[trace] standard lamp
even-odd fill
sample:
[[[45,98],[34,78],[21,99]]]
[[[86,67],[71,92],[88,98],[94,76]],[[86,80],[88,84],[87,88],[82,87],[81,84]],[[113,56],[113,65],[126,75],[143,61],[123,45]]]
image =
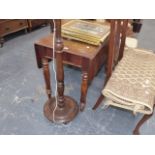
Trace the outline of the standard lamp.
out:
[[[43,70],[46,88],[46,92],[48,97],[48,99],[44,106],[44,114],[47,119],[53,122],[58,123],[67,123],[74,119],[78,113],[79,109],[77,102],[72,98],[69,96],[64,96],[64,78],[63,59],[63,41],[61,35],[61,20],[59,19],[55,19],[57,20],[53,20],[54,24],[54,34],[55,32],[54,39],[55,41],[53,47],[53,52],[55,52],[56,77],[57,83],[57,95],[56,97],[52,97],[52,94],[50,80],[50,74],[49,67],[48,58],[43,58],[42,62],[43,64]]]

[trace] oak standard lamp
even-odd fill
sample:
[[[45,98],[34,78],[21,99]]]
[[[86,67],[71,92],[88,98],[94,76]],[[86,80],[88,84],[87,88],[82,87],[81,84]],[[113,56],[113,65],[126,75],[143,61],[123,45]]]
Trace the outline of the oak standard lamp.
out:
[[[55,50],[56,68],[57,86],[57,107],[56,105],[56,101],[55,97],[52,97],[51,87],[50,80],[50,74],[49,67],[48,58],[44,57],[42,61],[43,65],[43,70],[46,87],[46,92],[48,97],[48,101],[45,103],[44,108],[44,114],[47,119],[53,122],[58,123],[67,123],[74,119],[78,113],[79,109],[79,108],[76,101],[70,97],[68,96],[64,96],[64,78],[63,59],[63,43],[61,35],[61,20],[59,19],[57,19],[52,22],[55,22],[55,29],[54,27],[55,35],[55,44],[54,42]]]

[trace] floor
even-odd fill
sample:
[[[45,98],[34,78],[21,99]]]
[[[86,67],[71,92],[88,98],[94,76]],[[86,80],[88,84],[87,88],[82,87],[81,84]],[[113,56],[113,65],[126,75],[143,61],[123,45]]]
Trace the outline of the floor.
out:
[[[26,135],[39,134],[69,134],[86,135],[90,134],[119,135],[130,135],[136,124],[141,117],[141,115],[133,116],[130,112],[114,108],[103,109],[103,105],[95,111],[92,111],[92,107],[96,101],[98,96],[99,96],[104,77],[104,66],[100,71],[91,84],[88,91],[87,104],[85,111],[78,114],[74,121],[66,125],[61,125],[53,124],[46,119],[43,114],[43,106],[47,98],[44,89],[44,82],[42,72],[42,70],[37,68],[33,44],[40,38],[50,33],[50,27],[44,27],[27,34],[17,34],[11,38],[8,39],[3,48],[0,48],[0,134],[22,134]],[[70,95],[79,102],[80,98],[80,92],[81,72],[77,69],[66,66],[64,67],[65,73],[65,95]],[[139,47],[155,50],[155,31],[153,31],[155,26],[155,20],[145,20],[141,32],[136,36],[139,40]],[[155,134],[155,115],[153,115],[151,119],[146,122],[141,129],[141,134]],[[54,77],[52,72],[52,86],[54,92]],[[52,71],[52,62],[50,65]]]

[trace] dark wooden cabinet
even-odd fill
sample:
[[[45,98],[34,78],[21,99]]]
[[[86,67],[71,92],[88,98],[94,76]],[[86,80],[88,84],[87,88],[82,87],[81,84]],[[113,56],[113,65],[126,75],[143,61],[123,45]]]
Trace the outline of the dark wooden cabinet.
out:
[[[142,25],[143,20],[141,19],[133,19],[132,23],[133,27],[133,32],[138,33],[140,32]]]
[[[27,28],[31,33],[31,30],[39,26],[46,25],[48,25],[48,23],[51,23],[50,26],[51,24],[51,29],[53,29],[53,23],[50,22],[52,21],[48,19],[0,19],[0,47],[2,47],[4,42],[4,37],[15,32],[25,29],[25,32],[27,32]]]
[[[2,48],[4,42],[4,38],[5,36],[18,31],[25,29],[25,31],[27,31],[28,25],[27,20],[25,19],[1,19],[0,22],[0,44]]]

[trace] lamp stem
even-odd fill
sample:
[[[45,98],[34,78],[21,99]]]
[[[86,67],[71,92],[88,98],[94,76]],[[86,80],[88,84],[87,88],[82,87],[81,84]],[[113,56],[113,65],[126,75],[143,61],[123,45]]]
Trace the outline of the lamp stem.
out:
[[[55,22],[55,46],[56,52],[55,50],[56,54],[56,66],[57,82],[57,87],[58,97],[57,95],[58,103],[58,107],[60,108],[64,107],[64,77],[63,62],[63,43],[61,35],[61,21],[60,19],[56,19]]]

